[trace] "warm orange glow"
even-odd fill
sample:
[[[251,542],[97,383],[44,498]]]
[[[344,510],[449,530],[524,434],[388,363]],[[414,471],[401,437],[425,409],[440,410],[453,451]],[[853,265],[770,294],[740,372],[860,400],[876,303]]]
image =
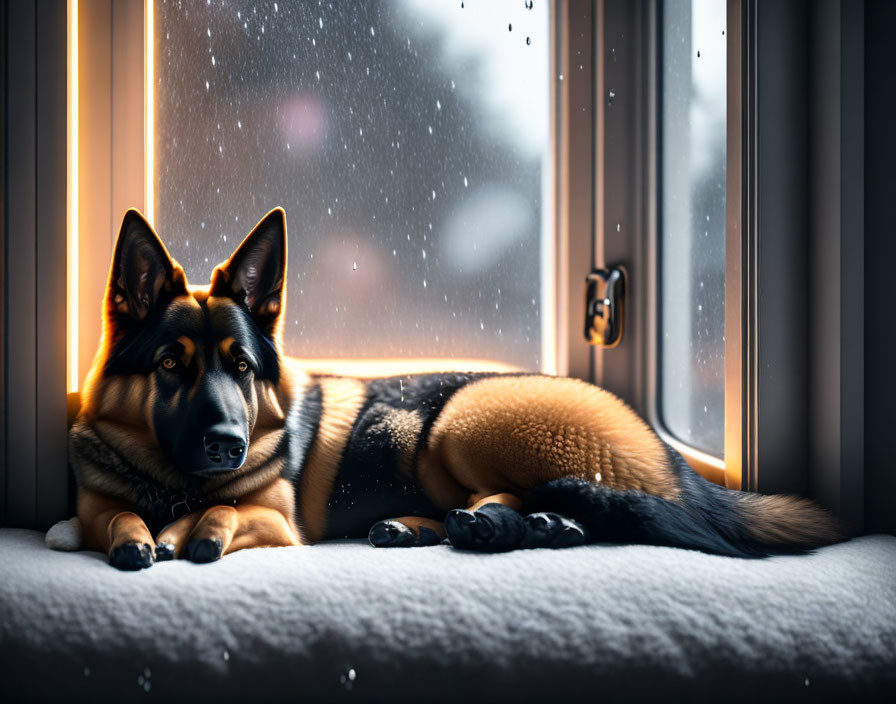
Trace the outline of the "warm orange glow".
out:
[[[79,333],[79,266],[79,189],[78,178],[79,174],[78,67],[78,0],[68,0],[67,95],[67,277],[66,334],[67,356],[67,388],[69,393],[76,392],[79,386],[79,359],[78,355]]]
[[[726,464],[724,460],[694,448],[678,440],[667,433],[662,433],[661,436],[663,440],[677,450],[693,469],[706,479],[726,487]]]
[[[294,360],[306,372],[365,378],[381,377],[434,372],[479,372],[483,371],[498,372],[514,372],[525,371],[517,367],[491,360],[473,359],[425,358],[416,359],[388,358],[381,359],[368,358],[315,358]]]
[[[143,210],[150,223],[155,222],[155,198],[154,127],[154,23],[153,0],[145,0],[144,50],[145,54],[144,69],[144,87],[145,91],[144,108],[145,112],[144,117],[145,165],[144,185],[145,201]]]

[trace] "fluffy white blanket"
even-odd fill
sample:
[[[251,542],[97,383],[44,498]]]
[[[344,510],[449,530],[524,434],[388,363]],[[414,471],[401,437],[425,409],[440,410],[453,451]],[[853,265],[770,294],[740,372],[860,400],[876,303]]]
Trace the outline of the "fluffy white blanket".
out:
[[[59,553],[47,549],[40,532],[0,530],[0,658],[5,702],[18,699],[106,701],[145,696],[162,700],[331,700],[450,701],[490,699],[674,700],[755,701],[761,696],[791,700],[896,700],[896,537],[867,536],[808,555],[747,561],[664,547],[597,545],[566,550],[534,550],[495,555],[464,554],[446,546],[414,549],[374,549],[361,542],[340,542],[308,547],[248,550],[209,565],[170,561],[137,573],[118,572],[99,553]]]

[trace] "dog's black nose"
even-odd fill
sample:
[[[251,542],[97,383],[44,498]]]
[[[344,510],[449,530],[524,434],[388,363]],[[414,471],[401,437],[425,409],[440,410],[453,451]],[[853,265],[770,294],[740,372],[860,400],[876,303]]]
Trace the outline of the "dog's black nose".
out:
[[[246,445],[244,438],[225,432],[211,432],[203,438],[207,456],[213,467],[219,467],[223,469],[235,469],[240,467],[245,459]]]

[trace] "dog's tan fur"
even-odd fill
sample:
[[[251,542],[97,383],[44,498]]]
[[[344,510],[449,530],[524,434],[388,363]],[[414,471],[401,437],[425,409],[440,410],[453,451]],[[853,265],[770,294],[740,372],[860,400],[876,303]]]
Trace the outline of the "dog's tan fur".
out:
[[[421,481],[430,482],[434,492],[439,492],[437,477],[456,494],[466,490],[471,494],[519,493],[556,478],[570,476],[603,483],[614,489],[636,489],[675,501],[680,493],[663,447],[649,427],[618,398],[598,388],[577,380],[536,376],[522,377],[490,377],[468,385],[456,393],[444,408],[429,435],[429,449],[421,466]],[[446,500],[457,502],[451,494]]]

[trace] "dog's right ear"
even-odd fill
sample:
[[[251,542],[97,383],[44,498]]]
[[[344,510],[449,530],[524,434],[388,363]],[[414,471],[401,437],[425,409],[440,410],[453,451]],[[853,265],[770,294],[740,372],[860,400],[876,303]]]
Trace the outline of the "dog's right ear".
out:
[[[176,295],[187,293],[187,283],[183,270],[170,256],[156,233],[140,212],[130,208],[124,216],[115,248],[105,300],[107,322],[113,325],[116,331],[125,331],[140,325],[152,313]]]

